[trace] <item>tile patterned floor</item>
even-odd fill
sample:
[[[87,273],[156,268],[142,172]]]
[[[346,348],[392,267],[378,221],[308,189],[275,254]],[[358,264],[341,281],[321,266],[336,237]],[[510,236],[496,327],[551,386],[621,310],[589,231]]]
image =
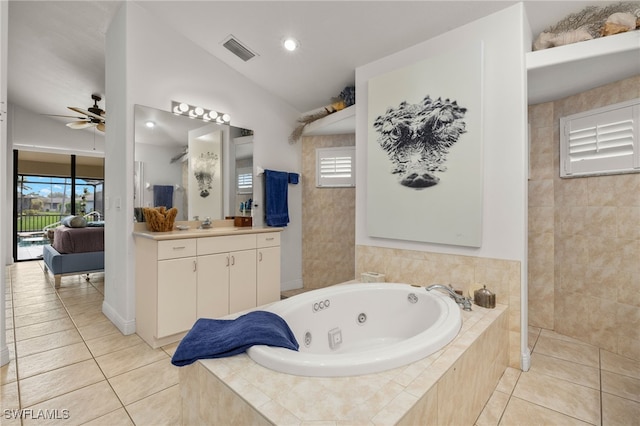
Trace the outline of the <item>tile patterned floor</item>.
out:
[[[11,363],[0,368],[0,408],[2,425],[63,424],[114,425],[179,425],[181,420],[177,369],[169,363],[176,344],[153,350],[136,335],[124,336],[101,312],[104,282],[102,274],[92,274],[88,282],[81,276],[63,277],[60,290],[56,291],[43,271],[41,261],[17,263],[7,269],[7,335],[11,356]],[[477,421],[476,425],[640,425],[640,363],[546,330],[530,328],[530,345],[533,349],[531,370],[526,373],[510,368],[506,371]],[[21,408],[22,418],[16,418],[13,413]]]

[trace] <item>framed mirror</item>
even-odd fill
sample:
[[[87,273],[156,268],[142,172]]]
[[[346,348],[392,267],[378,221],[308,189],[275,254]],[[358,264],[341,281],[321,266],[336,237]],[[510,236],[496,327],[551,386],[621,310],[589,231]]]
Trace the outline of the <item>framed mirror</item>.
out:
[[[203,221],[207,216],[213,220],[242,216],[250,216],[253,202],[253,131],[228,125],[188,117],[140,105],[134,107],[135,123],[134,207],[176,207],[178,211],[177,221],[193,220],[196,215]]]

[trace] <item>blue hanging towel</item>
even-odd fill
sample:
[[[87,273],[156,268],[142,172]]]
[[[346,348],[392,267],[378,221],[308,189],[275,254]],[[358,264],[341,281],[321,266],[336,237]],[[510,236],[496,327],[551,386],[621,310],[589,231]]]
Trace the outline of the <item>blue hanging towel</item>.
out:
[[[173,207],[173,193],[174,187],[171,185],[154,185],[153,189],[154,195],[154,206],[157,207],[163,206],[169,209]]]
[[[203,359],[227,357],[245,352],[248,348],[254,345],[265,345],[285,348],[297,351],[299,346],[295,336],[284,319],[274,313],[263,311],[252,311],[233,320],[199,318],[192,328],[182,340],[176,350],[171,361],[173,365],[180,366],[188,365],[199,359]]]
[[[288,173],[288,182],[291,184],[298,184],[299,182],[299,174],[297,173]]]
[[[264,170],[265,180],[265,206],[266,224],[269,226],[275,226],[280,227],[285,226],[289,223],[287,191],[288,191],[288,173],[279,171]]]

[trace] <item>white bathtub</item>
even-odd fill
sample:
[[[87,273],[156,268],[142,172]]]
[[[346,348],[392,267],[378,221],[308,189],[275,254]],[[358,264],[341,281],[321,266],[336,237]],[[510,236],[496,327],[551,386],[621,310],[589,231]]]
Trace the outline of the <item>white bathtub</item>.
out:
[[[253,346],[246,352],[254,361],[266,367],[280,372],[303,376],[332,377],[351,376],[378,372],[405,365],[423,358],[439,350],[448,343],[458,334],[462,322],[460,309],[450,297],[437,291],[426,292],[425,288],[393,283],[368,283],[339,285],[304,293],[273,304],[264,309],[282,316],[294,333],[300,345],[298,352],[282,348],[263,346]]]

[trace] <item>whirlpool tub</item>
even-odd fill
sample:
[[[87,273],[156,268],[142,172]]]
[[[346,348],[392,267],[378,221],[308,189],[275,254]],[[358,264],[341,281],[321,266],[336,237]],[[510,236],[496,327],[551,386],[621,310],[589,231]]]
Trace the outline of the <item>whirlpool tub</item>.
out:
[[[300,345],[298,352],[282,348],[263,346],[253,346],[246,352],[254,361],[266,367],[280,372],[303,376],[332,377],[351,376],[378,372],[402,366],[426,357],[442,348],[458,334],[463,320],[460,309],[450,297],[436,291],[428,292],[422,287],[393,283],[371,283],[338,285],[298,295],[273,304],[264,309],[282,316],[294,333]]]

